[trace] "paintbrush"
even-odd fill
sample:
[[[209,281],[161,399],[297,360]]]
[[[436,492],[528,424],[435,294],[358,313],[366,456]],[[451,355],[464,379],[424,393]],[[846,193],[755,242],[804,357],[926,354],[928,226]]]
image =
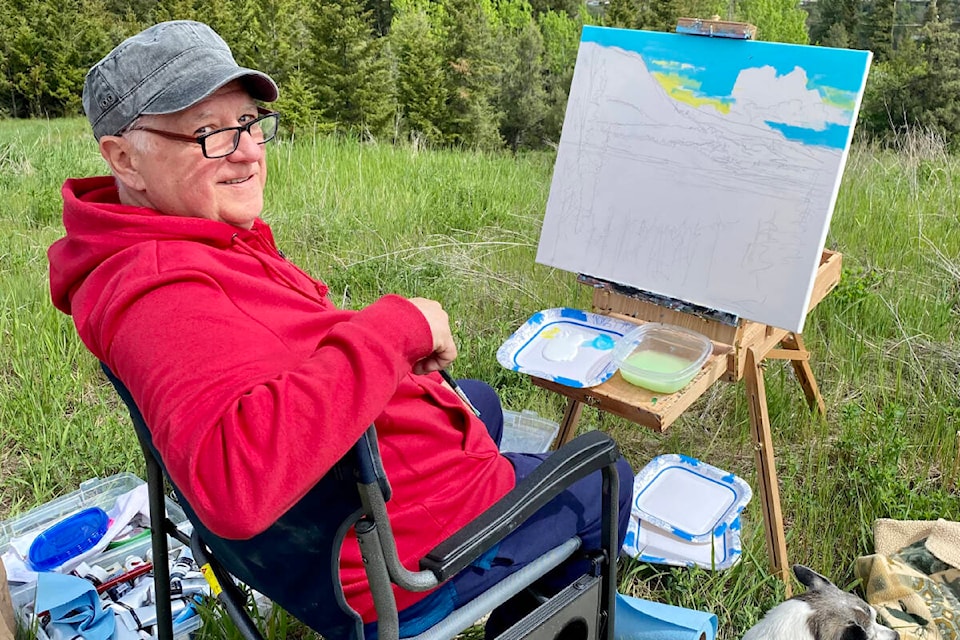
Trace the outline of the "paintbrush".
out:
[[[446,370],[442,369],[439,372],[444,380],[471,410],[477,417],[480,417],[480,411],[475,407],[467,396]]]

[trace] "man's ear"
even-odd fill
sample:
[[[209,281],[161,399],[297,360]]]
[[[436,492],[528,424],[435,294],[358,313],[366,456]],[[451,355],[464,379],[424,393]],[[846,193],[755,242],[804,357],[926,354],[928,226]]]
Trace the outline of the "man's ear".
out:
[[[130,141],[118,136],[103,136],[99,143],[101,154],[108,164],[114,176],[130,189],[141,191],[144,187],[144,182],[139,170],[139,158],[136,150],[131,145]]]

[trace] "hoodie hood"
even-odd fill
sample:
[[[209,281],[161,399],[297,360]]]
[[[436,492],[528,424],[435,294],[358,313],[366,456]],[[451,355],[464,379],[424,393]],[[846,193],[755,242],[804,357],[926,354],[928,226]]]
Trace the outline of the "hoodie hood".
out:
[[[53,304],[65,314],[72,314],[72,296],[97,266],[126,250],[142,242],[186,240],[203,243],[212,247],[226,248],[237,238],[243,239],[248,236],[266,236],[273,245],[273,239],[268,226],[257,218],[252,230],[240,229],[218,221],[166,215],[152,209],[121,204],[114,179],[110,176],[66,180],[62,188],[63,207],[63,219],[66,235],[51,246],[48,251],[50,287]]]

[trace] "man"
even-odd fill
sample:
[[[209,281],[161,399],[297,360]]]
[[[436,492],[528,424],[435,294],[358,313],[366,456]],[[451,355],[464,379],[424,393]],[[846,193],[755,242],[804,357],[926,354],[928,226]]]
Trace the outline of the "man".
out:
[[[492,504],[541,461],[543,456],[499,454],[494,437],[503,424],[499,403],[489,386],[468,385],[489,425],[479,420],[438,375],[457,355],[446,313],[437,301],[388,295],[359,311],[338,310],[327,298],[327,286],[296,268],[277,250],[269,227],[260,219],[266,175],[265,144],[275,136],[279,115],[257,105],[277,99],[277,86],[266,74],[237,66],[226,43],[206,25],[187,20],[157,24],[121,44],[90,70],[84,87],[83,106],[113,176],[68,180],[63,187],[65,236],[49,249],[51,289],[55,306],[72,316],[83,343],[127,385],[143,414],[168,472],[204,525],[217,536],[232,540],[252,539],[283,517],[349,449],[371,423],[376,423],[384,465],[394,491],[389,507],[402,563],[413,569],[424,554]],[[589,546],[599,537],[599,477],[590,477],[563,495],[548,522],[536,519],[503,541],[490,568],[467,570],[447,584],[444,598],[397,590],[397,606],[405,612],[403,632],[415,632],[424,608],[453,606],[517,568],[551,542],[536,526],[563,538],[579,532]],[[369,625],[376,617],[355,538],[349,536],[342,553],[341,576],[347,601]],[[632,473],[621,461],[621,541],[629,512]],[[307,624],[313,622],[309,608],[262,589]]]

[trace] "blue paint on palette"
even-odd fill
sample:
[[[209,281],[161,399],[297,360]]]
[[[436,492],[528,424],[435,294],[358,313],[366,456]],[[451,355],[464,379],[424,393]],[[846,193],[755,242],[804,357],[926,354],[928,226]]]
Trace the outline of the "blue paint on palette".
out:
[[[582,310],[570,308],[562,308],[560,311],[560,317],[569,319],[578,320],[582,322],[587,322],[587,314]]]

